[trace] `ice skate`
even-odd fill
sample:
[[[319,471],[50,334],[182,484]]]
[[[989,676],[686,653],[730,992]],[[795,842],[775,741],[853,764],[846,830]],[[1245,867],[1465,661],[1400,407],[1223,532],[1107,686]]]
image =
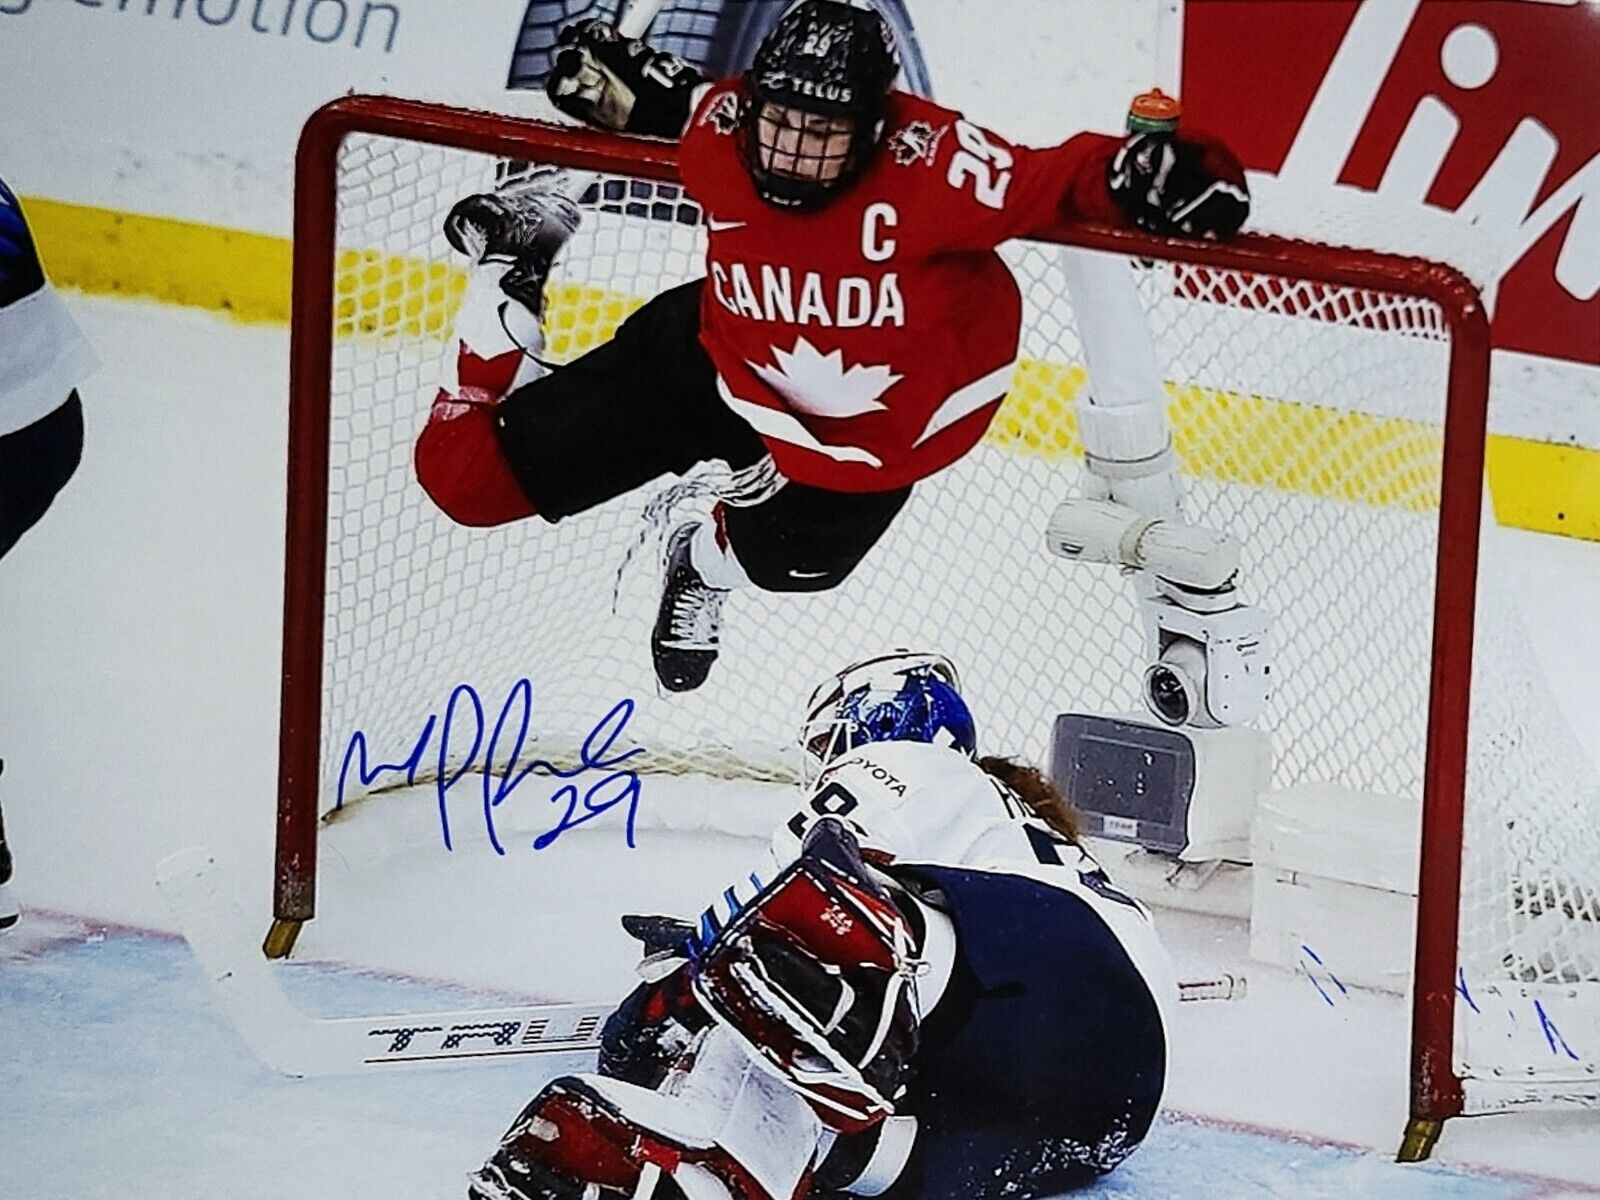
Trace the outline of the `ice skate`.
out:
[[[13,870],[13,863],[5,837],[3,821],[3,813],[0,813],[0,934],[16,924],[20,916],[20,911],[10,893],[9,885]],[[4,763],[0,759],[0,773],[3,773]]]
[[[708,585],[693,564],[690,549],[697,524],[692,522],[679,526],[669,538],[665,560],[663,592],[650,644],[656,673],[663,688],[671,692],[692,691],[703,684],[719,652],[722,605],[729,591]]]

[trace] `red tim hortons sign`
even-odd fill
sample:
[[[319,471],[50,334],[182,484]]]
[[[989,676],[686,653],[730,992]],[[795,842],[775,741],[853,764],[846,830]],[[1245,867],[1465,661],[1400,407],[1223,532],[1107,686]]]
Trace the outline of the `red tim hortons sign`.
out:
[[[1276,175],[1283,194],[1309,197],[1339,184],[1374,193],[1398,213],[1427,204],[1448,212],[1462,227],[1492,239],[1500,276],[1490,282],[1496,347],[1587,366],[1600,365],[1600,2],[1578,0],[1189,0],[1184,10],[1183,85],[1184,123],[1223,135],[1249,168]]]

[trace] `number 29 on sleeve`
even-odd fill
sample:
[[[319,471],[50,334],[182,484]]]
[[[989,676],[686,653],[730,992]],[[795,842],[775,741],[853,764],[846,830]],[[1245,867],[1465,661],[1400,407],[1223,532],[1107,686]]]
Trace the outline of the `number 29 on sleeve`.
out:
[[[1010,181],[1013,156],[1008,148],[990,143],[983,130],[967,121],[959,119],[953,124],[960,148],[951,156],[946,182],[959,190],[970,180],[975,198],[985,206],[998,210],[1002,208]]]

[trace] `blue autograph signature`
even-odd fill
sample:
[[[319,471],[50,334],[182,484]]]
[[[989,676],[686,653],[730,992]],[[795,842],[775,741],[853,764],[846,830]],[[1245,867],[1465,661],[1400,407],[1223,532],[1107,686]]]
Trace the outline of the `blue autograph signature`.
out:
[[[349,740],[339,774],[335,809],[342,808],[352,764],[361,787],[369,787],[383,774],[404,772],[407,785],[413,784],[426,761],[436,766],[435,789],[444,848],[453,850],[449,803],[450,790],[476,766],[480,773],[482,814],[487,838],[497,854],[506,855],[496,827],[496,810],[532,774],[566,781],[548,798],[551,803],[566,805],[556,825],[533,840],[534,850],[548,849],[566,830],[578,827],[625,803],[627,845],[635,848],[635,824],[642,785],[636,772],[616,769],[645,750],[638,745],[615,754],[613,750],[635,710],[635,701],[624,697],[601,718],[584,738],[577,765],[567,771],[539,758],[522,765],[519,761],[530,729],[533,709],[533,686],[523,677],[508,692],[485,742],[485,705],[471,684],[460,683],[450,693],[442,715],[430,714],[406,758],[396,763],[371,763],[366,735],[358,729]],[[469,727],[471,744],[456,766],[449,765]],[[577,781],[592,772],[608,772],[588,785],[580,795]],[[501,761],[502,737],[509,735]],[[431,757],[428,752],[431,741],[437,747]]]
[[[1301,968],[1328,1006],[1335,1007],[1337,1003],[1333,995],[1318,982],[1317,974],[1323,974],[1336,988],[1341,998],[1350,994],[1348,989],[1310,946],[1302,944],[1300,948],[1302,952]],[[1574,1061],[1581,1061],[1581,1056],[1568,1044],[1541,1001],[1535,997],[1532,1003],[1532,1012],[1538,1023],[1538,1027],[1552,1055],[1566,1057]],[[1481,1018],[1484,1014],[1469,988],[1466,970],[1458,965],[1455,991],[1474,1013]],[[1517,1012],[1508,1006],[1506,1012],[1509,1024],[1517,1024]],[[1307,962],[1308,957],[1315,968]]]

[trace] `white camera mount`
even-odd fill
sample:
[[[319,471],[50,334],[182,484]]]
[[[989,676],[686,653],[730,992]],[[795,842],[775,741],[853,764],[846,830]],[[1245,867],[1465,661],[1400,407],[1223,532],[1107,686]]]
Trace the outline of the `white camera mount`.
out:
[[[1046,541],[1052,552],[1075,561],[1104,563],[1143,573],[1146,582],[1138,591],[1150,662],[1144,676],[1143,693],[1147,706],[1164,724],[1213,728],[1247,723],[1261,714],[1271,693],[1270,613],[1240,602],[1235,587],[1240,551],[1237,540],[1225,532],[1153,517],[1111,500],[1071,499],[1058,506],[1047,524]]]

